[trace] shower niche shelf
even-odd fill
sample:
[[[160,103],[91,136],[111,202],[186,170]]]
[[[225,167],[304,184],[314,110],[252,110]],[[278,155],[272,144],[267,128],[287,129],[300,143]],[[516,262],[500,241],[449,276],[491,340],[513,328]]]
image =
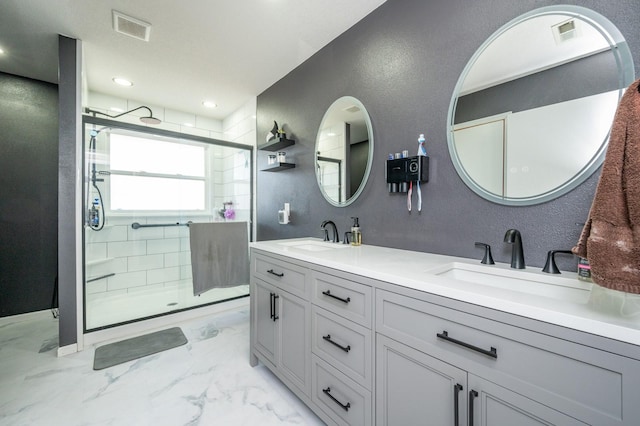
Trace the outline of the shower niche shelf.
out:
[[[295,164],[292,163],[280,162],[261,170],[261,171],[270,172],[278,172],[295,168]]]
[[[113,256],[108,258],[104,258],[88,261],[86,262],[86,266],[93,266],[103,264],[108,262],[114,260]]]

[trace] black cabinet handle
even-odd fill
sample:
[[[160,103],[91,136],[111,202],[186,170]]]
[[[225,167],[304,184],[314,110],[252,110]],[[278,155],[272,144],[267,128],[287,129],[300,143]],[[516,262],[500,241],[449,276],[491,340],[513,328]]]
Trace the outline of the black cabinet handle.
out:
[[[279,295],[275,294],[273,294],[273,320],[274,322],[279,319],[278,315],[277,314],[277,300],[279,297]]]
[[[327,389],[323,389],[323,393],[324,393],[332,400],[346,411],[348,411],[348,410],[351,406],[349,402],[346,403],[348,404],[343,404],[339,401],[332,395],[330,393],[330,387],[325,388]]]
[[[474,401],[477,396],[478,398],[478,392],[474,390],[470,390],[469,393],[469,398],[468,419],[468,426],[473,426],[474,424]]]
[[[270,270],[266,271],[270,274],[274,275],[278,277],[283,277],[284,275],[284,273],[277,273],[273,271],[275,270],[271,269]]]
[[[322,337],[324,340],[332,344],[346,352],[349,352],[351,348],[349,344],[345,347],[339,344],[332,340],[330,334],[327,335]]]
[[[463,386],[459,384],[455,384],[454,387],[454,426],[459,426],[459,393],[462,389],[463,391]]]
[[[274,293],[270,292],[270,319],[273,319],[274,317]]]
[[[447,331],[443,331],[442,333],[437,333],[437,337],[450,342],[467,348],[476,351],[493,358],[497,358],[497,349],[492,346],[490,350],[486,350],[481,348],[459,340],[449,337]]]
[[[331,294],[329,289],[325,291],[323,291],[322,294],[348,304],[351,300],[349,296],[345,299]]]

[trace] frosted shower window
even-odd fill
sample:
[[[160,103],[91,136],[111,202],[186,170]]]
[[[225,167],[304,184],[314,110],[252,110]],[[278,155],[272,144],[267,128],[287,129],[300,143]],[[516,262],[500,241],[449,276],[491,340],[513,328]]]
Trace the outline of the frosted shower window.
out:
[[[206,147],[148,139],[112,133],[110,139],[111,178],[110,183],[110,210],[204,211],[206,207]]]

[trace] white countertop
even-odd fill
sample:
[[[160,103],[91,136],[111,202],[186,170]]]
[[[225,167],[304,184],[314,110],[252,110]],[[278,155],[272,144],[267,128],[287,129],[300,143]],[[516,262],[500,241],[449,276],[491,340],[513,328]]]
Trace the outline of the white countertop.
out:
[[[524,270],[513,270],[507,264],[481,265],[479,260],[366,245],[354,246],[322,242],[315,238],[301,238],[297,239],[277,240],[250,243],[251,247],[268,252],[417,290],[521,316],[554,324],[640,346],[640,295],[628,295],[618,292],[591,290],[592,284],[577,279],[576,273],[564,272],[560,275],[543,274],[540,269],[528,267]],[[472,268],[476,271],[481,271],[508,276],[516,276],[524,281],[524,291],[514,291],[508,288],[477,284],[437,275],[454,262],[458,266]],[[568,289],[578,295],[577,302],[529,293],[528,284],[529,279],[532,286],[542,285],[535,280],[552,282]],[[626,316],[617,313],[620,309],[635,310]],[[626,305],[621,305],[619,300],[628,296]]]

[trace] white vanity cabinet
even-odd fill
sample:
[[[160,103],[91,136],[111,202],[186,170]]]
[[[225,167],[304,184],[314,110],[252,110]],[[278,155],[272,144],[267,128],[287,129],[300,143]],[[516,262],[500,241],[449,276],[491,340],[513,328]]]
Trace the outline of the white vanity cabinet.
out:
[[[362,277],[357,281],[336,271],[332,274],[314,269],[311,273],[312,281],[312,362],[313,366],[312,381],[312,401],[337,424],[346,425],[373,425],[373,348],[372,330],[373,290],[371,286],[362,282]]]
[[[278,251],[251,249],[251,365],[261,360],[324,421],[331,425],[402,425],[513,426],[554,425],[638,426],[640,422],[640,346],[554,323],[552,315],[545,321],[487,306],[482,303],[436,294],[443,287],[431,287],[427,275],[419,285],[403,285],[390,277],[360,269],[355,274],[346,260],[344,268],[339,267],[342,258],[353,257],[353,263],[361,262],[367,251],[383,250],[363,246],[358,249],[336,249],[331,267],[310,255],[296,257]],[[384,251],[386,255],[404,259],[407,254]]]
[[[428,296],[417,292],[411,296],[376,290],[376,329],[377,333],[376,382],[377,424],[385,425],[404,424],[404,420],[424,418],[427,412],[439,420],[433,424],[484,425],[635,425],[640,418],[637,391],[640,380],[640,362],[563,339],[481,317],[426,301]],[[398,397],[405,385],[407,400]],[[459,421],[454,423],[456,413]]]
[[[251,296],[251,330],[252,366],[257,363],[256,356],[281,378],[287,380],[306,395],[310,396],[311,386],[311,362],[310,353],[311,337],[310,333],[311,315],[311,308],[307,295],[306,299],[288,292],[292,290],[301,295],[308,294],[308,280],[306,270],[297,265],[286,263],[263,256],[252,257]]]

